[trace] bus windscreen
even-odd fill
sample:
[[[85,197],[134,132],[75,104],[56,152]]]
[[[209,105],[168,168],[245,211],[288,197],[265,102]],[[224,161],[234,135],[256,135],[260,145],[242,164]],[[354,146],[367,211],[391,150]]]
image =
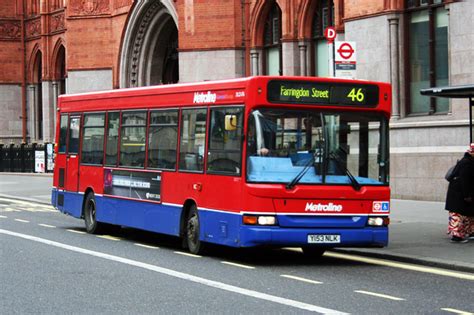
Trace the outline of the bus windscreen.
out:
[[[281,80],[273,80],[268,83],[267,90],[267,98],[269,102],[276,103],[307,104],[330,105],[342,105],[372,107],[378,106],[379,98],[379,89],[377,85],[367,84],[358,84],[342,83],[297,81]]]

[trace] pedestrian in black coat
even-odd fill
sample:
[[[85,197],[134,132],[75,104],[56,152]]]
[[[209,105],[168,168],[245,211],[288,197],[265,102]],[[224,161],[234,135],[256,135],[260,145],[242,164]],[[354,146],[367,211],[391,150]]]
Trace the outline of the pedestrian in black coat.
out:
[[[448,232],[452,237],[453,242],[463,243],[468,241],[468,238],[474,238],[474,143],[473,143],[458,164],[455,171],[454,178],[449,185],[446,200],[445,209],[449,211],[450,213]]]

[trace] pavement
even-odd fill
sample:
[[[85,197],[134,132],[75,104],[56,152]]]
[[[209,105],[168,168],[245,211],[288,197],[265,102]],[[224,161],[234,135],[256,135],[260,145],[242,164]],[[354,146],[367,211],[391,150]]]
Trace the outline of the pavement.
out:
[[[336,249],[340,252],[412,263],[416,264],[474,273],[474,240],[463,244],[450,243],[450,238],[446,233],[448,218],[448,212],[444,210],[444,202],[439,202],[391,199],[391,220],[389,236],[389,245],[384,248],[352,248]],[[1,173],[0,174],[0,196],[45,204],[50,204],[52,180],[52,174]]]

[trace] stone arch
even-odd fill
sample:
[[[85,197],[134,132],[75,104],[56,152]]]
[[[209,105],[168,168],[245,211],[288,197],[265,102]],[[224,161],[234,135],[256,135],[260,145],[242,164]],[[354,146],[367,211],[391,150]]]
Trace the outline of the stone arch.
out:
[[[303,40],[310,39],[312,34],[312,25],[314,17],[314,12],[317,6],[318,1],[310,0],[304,0],[301,5],[300,10],[298,13],[298,39]]]
[[[171,0],[156,1],[142,0],[138,0],[131,9],[122,39],[119,66],[119,80],[121,88],[167,83],[174,83],[178,81],[178,28],[177,30],[178,20],[176,10]]]
[[[51,61],[52,77],[53,81],[57,84],[57,94],[59,95],[65,93],[65,80],[67,75],[66,70],[66,52],[64,39],[60,38],[56,43],[53,50]]]
[[[28,69],[27,74],[28,82],[34,84],[34,83],[38,84],[38,78],[39,76],[38,71],[41,70],[41,74],[42,74],[42,62],[42,52],[38,43],[33,48],[31,52],[28,64]],[[40,63],[41,67],[37,67]]]
[[[282,10],[283,6],[280,0],[275,0],[271,1],[261,0],[257,1],[251,14],[250,27],[250,44],[252,48],[259,48],[263,47],[264,35],[265,19],[272,7],[275,2],[279,7],[282,12],[282,19],[285,12]],[[286,33],[283,29],[283,24],[282,26],[282,33]]]
[[[39,45],[35,44],[31,53],[28,65],[28,83],[27,108],[29,124],[28,129],[30,140],[35,141],[43,140],[43,91],[42,87],[43,81],[43,55]]]

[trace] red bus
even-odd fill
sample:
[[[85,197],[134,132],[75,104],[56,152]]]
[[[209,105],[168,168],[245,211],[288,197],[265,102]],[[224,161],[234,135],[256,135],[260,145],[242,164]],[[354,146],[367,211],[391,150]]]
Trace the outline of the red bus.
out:
[[[318,256],[331,247],[382,247],[387,245],[390,206],[389,171],[389,121],[391,109],[391,86],[385,83],[328,78],[263,76],[221,81],[157,86],[60,96],[58,102],[56,152],[52,204],[61,212],[85,220],[86,232],[99,233],[112,226],[124,226],[181,237],[191,253],[199,253],[209,243],[238,247],[246,247],[264,245],[282,247],[287,246],[301,247],[305,253]]]

